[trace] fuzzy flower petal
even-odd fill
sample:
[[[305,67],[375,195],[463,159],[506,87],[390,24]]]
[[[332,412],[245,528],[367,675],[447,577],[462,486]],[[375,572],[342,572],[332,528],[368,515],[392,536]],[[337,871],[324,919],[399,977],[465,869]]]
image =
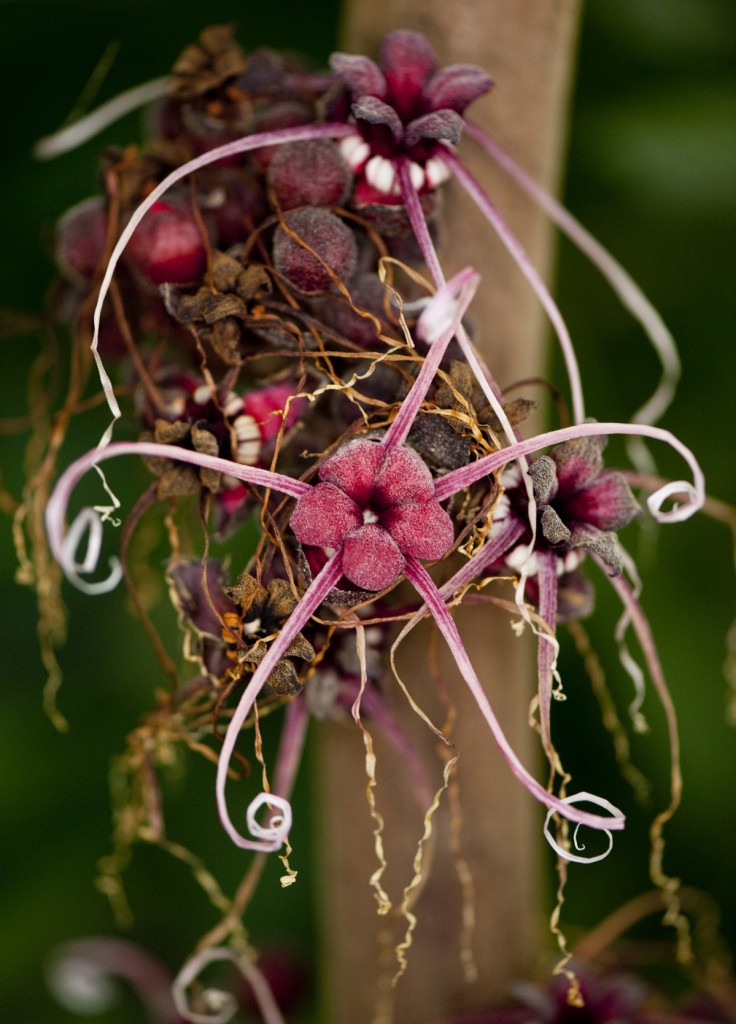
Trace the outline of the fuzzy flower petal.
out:
[[[321,547],[338,548],[347,533],[358,528],[363,523],[363,516],[360,508],[344,491],[330,483],[322,483],[317,485],[299,500],[290,520],[290,526],[300,543]]]
[[[464,124],[462,117],[454,111],[449,109],[439,109],[424,115],[410,122],[406,127],[405,142],[407,146],[413,146],[423,139],[430,139],[446,141],[454,145],[459,144]]]
[[[555,447],[550,453],[557,466],[557,476],[559,487],[566,493],[576,491],[588,485],[596,478],[603,468],[602,452],[608,440],[601,435],[594,435],[565,442]]]
[[[533,495],[539,505],[547,504],[556,495],[558,488],[557,474],[555,463],[549,456],[542,455],[530,465],[529,471],[533,484]]]
[[[449,108],[460,114],[476,99],[490,90],[494,84],[492,78],[482,69],[474,65],[462,64],[445,66],[437,72],[425,88],[424,93],[425,102],[428,108],[434,110]]]
[[[595,555],[604,563],[607,568],[609,576],[614,577],[619,576],[623,573],[624,565],[615,534],[597,529],[587,524],[578,524],[572,529],[568,543],[569,548],[583,548]]]
[[[380,63],[393,104],[402,118],[410,117],[420,101],[425,85],[436,70],[435,56],[424,35],[410,31],[395,31],[386,36],[380,52]]]
[[[623,475],[617,472],[604,472],[589,485],[567,498],[566,507],[570,518],[588,523],[604,531],[621,529],[641,514],[641,509]]]
[[[369,95],[384,98],[387,90],[386,81],[382,72],[376,64],[368,57],[337,52],[331,55],[329,63],[332,69],[340,78],[354,96],[360,96]]]
[[[454,528],[450,516],[435,500],[422,503],[405,503],[389,509],[381,515],[381,523],[389,532],[404,554],[424,560],[437,560],[445,555],[454,542]]]
[[[407,448],[397,447],[386,450],[385,458],[375,482],[374,502],[378,508],[386,508],[405,502],[424,502],[434,497],[434,482],[428,468],[417,453]]]
[[[403,570],[405,561],[397,543],[387,531],[377,524],[368,523],[345,537],[342,553],[342,572],[355,586],[368,591],[380,591],[391,585]]]
[[[352,106],[352,111],[357,120],[365,121],[372,125],[380,125],[386,127],[390,132],[394,142],[399,143],[404,138],[404,127],[394,108],[376,97],[365,95],[359,98]]]
[[[377,476],[386,454],[385,448],[379,443],[363,440],[357,440],[344,445],[328,460],[319,468],[319,476],[322,481],[334,484],[360,505],[365,505],[371,500]]]

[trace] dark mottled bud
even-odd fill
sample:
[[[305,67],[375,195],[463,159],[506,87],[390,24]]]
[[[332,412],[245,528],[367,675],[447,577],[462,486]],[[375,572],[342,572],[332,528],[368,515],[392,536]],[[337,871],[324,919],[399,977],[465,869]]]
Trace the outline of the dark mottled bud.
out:
[[[348,281],[355,272],[357,264],[357,245],[351,230],[335,215],[323,208],[305,208],[289,212],[284,219],[289,233],[280,226],[275,231],[273,246],[273,260],[277,270],[282,273],[302,291],[323,291],[329,287],[333,279],[330,270],[342,280]]]
[[[349,193],[352,182],[352,174],[337,146],[329,140],[312,140],[304,142],[292,143],[279,147],[268,168],[268,181],[282,209],[286,210],[305,205],[318,206],[339,206],[344,203]]]

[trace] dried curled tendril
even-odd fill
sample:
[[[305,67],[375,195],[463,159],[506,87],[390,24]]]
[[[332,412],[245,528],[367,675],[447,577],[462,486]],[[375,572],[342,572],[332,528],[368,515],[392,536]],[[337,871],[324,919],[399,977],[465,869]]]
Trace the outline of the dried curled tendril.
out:
[[[205,949],[195,954],[180,971],[172,985],[172,996],[177,1012],[186,1020],[196,1024],[226,1024],[232,1019],[238,1008],[238,1002],[231,993],[215,988],[204,989],[200,997],[208,1012],[204,1013],[195,1012],[191,1009],[187,991],[203,969],[210,964],[219,961],[230,961],[250,985],[263,1021],[267,1024],[286,1024],[268,984],[263,975],[252,961],[228,948],[218,947]]]
[[[545,819],[544,832],[545,837],[551,846],[559,856],[568,861],[587,864],[594,863],[605,859],[611,851],[613,844],[613,838],[611,832],[606,829],[599,829],[607,838],[609,844],[604,851],[596,855],[582,856],[571,851],[568,846],[560,845],[552,834],[551,823],[555,811],[551,808]],[[583,791],[563,798],[561,802],[567,805],[572,805],[584,802],[592,803],[608,811],[615,817],[622,815],[622,811],[605,798]],[[576,850],[584,850],[585,846],[578,841],[578,832],[581,825],[576,825],[573,834],[573,843]]]

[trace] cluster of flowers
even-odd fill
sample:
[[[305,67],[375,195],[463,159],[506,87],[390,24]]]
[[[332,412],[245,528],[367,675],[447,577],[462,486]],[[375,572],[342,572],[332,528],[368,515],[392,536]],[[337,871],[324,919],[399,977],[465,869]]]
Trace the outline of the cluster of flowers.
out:
[[[702,476],[693,456],[673,436],[651,424],[672,385],[671,371],[637,423],[588,422],[572,346],[558,308],[491,202],[464,166],[456,149],[464,131],[513,172],[522,187],[535,188],[490,139],[464,118],[466,108],[493,85],[484,70],[461,64],[438,69],[428,43],[415,32],[393,32],[384,42],[379,61],[336,53],[330,74],[318,74],[267,51],[244,55],[227,28],[215,27],[183,53],[150,113],[151,139],[145,149],[108,152],[103,170],[106,193],[70,210],[58,227],[58,257],[65,279],[63,310],[85,332],[89,292],[97,288],[91,346],[114,420],[123,415],[117,394],[133,395],[125,417],[138,425],[139,441],[113,442],[110,434],[62,474],[46,510],[51,549],[71,580],[92,594],[114,586],[127,569],[114,559],[107,580],[91,580],[102,544],[102,524],[116,509],[84,509],[66,529],[69,496],[85,471],[121,454],[140,455],[156,477],[125,528],[155,502],[196,496],[206,528],[225,539],[256,515],[264,531],[255,557],[234,583],[217,560],[175,555],[167,572],[172,598],[194,637],[202,675],[175,697],[180,710],[206,707],[229,720],[218,756],[216,791],[222,825],[238,847],[268,852],[281,849],[291,826],[290,792],[308,714],[325,717],[357,701],[402,744],[381,693],[379,652],[392,616],[390,591],[404,579],[416,590],[415,619],[432,615],[512,772],[549,811],[607,833],[624,827],[624,815],[604,799],[583,793],[561,798],[539,783],[521,763],[502,732],[447,605],[471,583],[496,574],[516,575],[519,612],[538,635],[539,714],[543,747],[554,764],[549,721],[555,674],[557,621],[589,612],[593,594],[582,568],[592,561],[613,578],[656,680],[661,676],[644,615],[627,580],[615,533],[642,512],[622,473],[603,468],[603,451],[608,435],[645,436],[672,445],[689,463],[694,483],[673,482],[648,498],[649,511],[662,522],[685,519],[704,501]],[[530,403],[506,399],[469,339],[463,320],[479,281],[471,267],[446,281],[432,241],[445,180],[455,177],[488,217],[551,317],[569,369],[574,425],[524,440],[521,428]],[[251,801],[246,836],[231,821],[224,791],[243,727],[263,701],[288,705],[274,786]],[[590,254],[644,325],[670,372],[673,364],[666,333],[634,283],[548,196],[541,198],[554,217]],[[370,659],[350,652],[345,627],[370,615]],[[444,563],[456,551],[465,556],[460,568],[439,586],[424,563]],[[432,277],[431,286],[409,268],[423,263]],[[597,803],[602,815],[577,805]],[[579,857],[551,840],[564,856]]]

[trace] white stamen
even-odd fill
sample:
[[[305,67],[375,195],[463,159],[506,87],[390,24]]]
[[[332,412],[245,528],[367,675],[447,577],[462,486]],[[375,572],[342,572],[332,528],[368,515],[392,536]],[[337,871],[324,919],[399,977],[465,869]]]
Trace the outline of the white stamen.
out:
[[[346,137],[340,141],[339,148],[342,155],[345,160],[353,170],[357,170],[367,161],[370,156],[370,147],[358,133]]]
[[[435,157],[431,157],[425,164],[424,172],[427,186],[432,189],[436,188],[451,177],[451,173],[445,162],[441,158]]]
[[[378,515],[370,509],[365,509],[363,512],[363,520],[364,524],[373,523],[378,522]]]
[[[166,408],[172,415],[178,417],[182,416],[185,411],[186,405],[185,399],[181,396],[176,396],[166,402]]]
[[[391,162],[386,158],[376,155],[367,162],[364,168],[365,177],[368,183],[378,191],[384,194],[390,194],[398,187],[395,170]]]
[[[211,391],[208,385],[202,384],[197,387],[192,396],[194,402],[200,405],[205,405],[211,401],[212,395]]]
[[[510,501],[506,493],[503,493],[499,499],[494,510],[493,519],[494,522],[499,522],[505,520],[509,514],[511,506]]]
[[[248,414],[242,414],[234,420],[233,425],[236,435],[239,441],[247,441],[258,440],[260,443],[261,434],[257,424],[254,418]]]
[[[234,416],[242,409],[242,400],[235,392],[230,392],[227,396],[223,411],[224,415],[228,417]]]
[[[249,441],[240,441],[237,446],[236,456],[239,463],[245,465],[255,465],[258,461],[260,455],[261,447],[260,441],[251,440]]]
[[[226,190],[222,187],[216,187],[200,197],[199,204],[201,207],[209,210],[215,210],[219,209],[225,204],[227,197]]]
[[[529,545],[523,544],[517,545],[517,546],[505,556],[505,562],[512,570],[519,573],[524,572],[528,576],[533,576],[537,574],[538,570],[538,561],[535,552],[529,553]]]
[[[583,555],[578,550],[573,550],[566,553],[563,558],[558,559],[557,570],[557,575],[560,576],[573,571],[579,566],[583,559]]]
[[[418,164],[412,161],[409,165],[409,172],[411,181],[415,189],[418,191],[425,185],[425,170]]]

